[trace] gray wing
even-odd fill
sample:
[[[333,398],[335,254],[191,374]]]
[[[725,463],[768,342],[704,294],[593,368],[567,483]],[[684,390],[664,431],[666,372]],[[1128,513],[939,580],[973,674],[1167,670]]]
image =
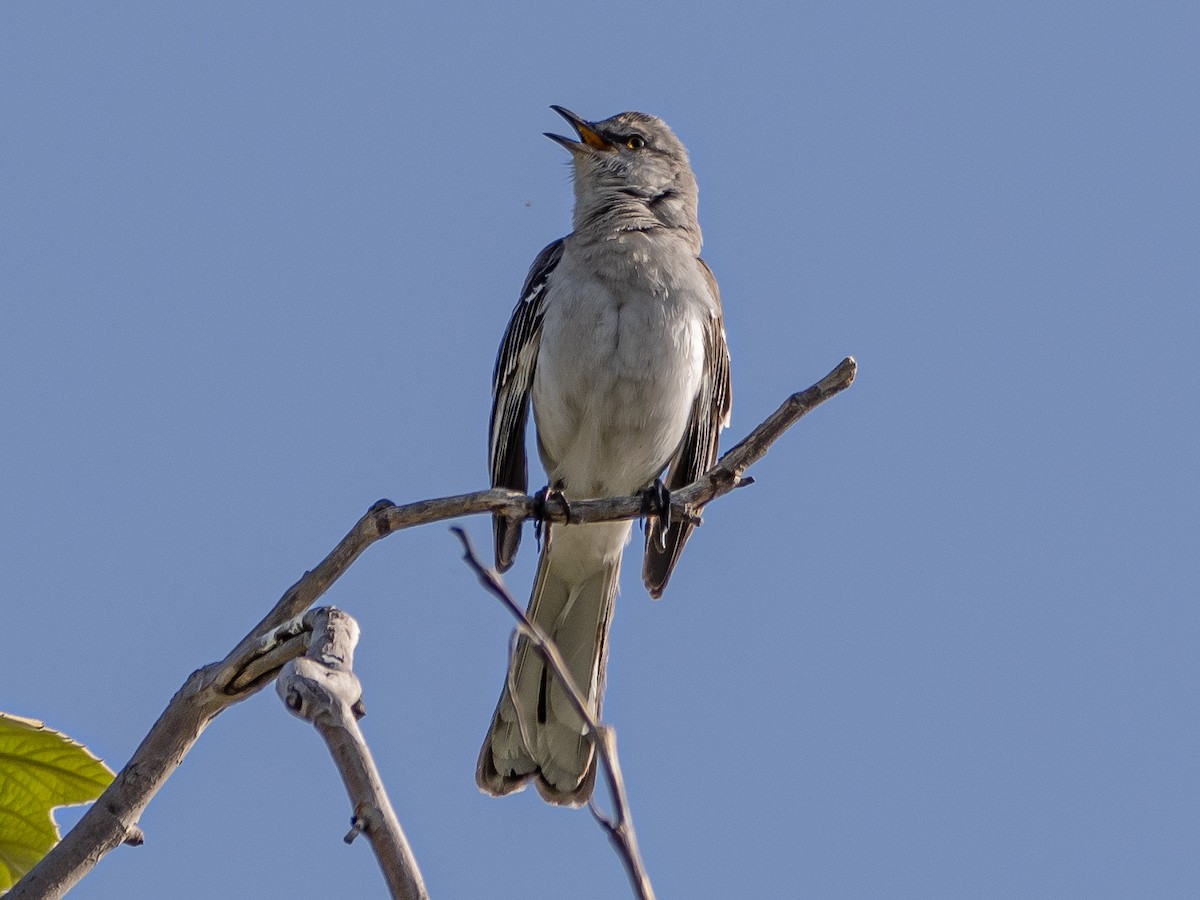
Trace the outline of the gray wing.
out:
[[[492,486],[527,492],[528,478],[525,439],[531,392],[545,307],[547,279],[561,258],[563,246],[561,238],[543,249],[532,265],[502,341],[493,375],[493,403],[490,421],[489,462]],[[519,546],[522,522],[496,514],[494,521],[496,567],[502,572],[511,567]]]
[[[715,304],[705,330],[705,374],[699,391],[694,401],[683,441],[670,463],[665,483],[668,489],[677,490],[687,486],[713,466],[717,459],[719,431],[729,425],[732,400],[729,353],[724,328],[718,287],[712,272],[702,260],[698,260],[707,277]],[[674,522],[666,533],[664,542],[660,536],[662,526],[652,518],[646,532],[646,547],[643,571],[644,582],[652,597],[657,598],[661,596],[694,526],[682,521]]]

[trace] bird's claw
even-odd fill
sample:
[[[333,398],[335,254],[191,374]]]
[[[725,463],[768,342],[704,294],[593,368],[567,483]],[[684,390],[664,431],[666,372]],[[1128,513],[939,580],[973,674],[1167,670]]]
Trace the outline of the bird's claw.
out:
[[[667,533],[672,525],[671,493],[660,478],[656,478],[654,484],[643,491],[643,510],[648,519],[653,516],[657,521],[659,526],[658,537],[660,549],[666,550]]]
[[[570,506],[561,489],[547,485],[533,495],[536,506],[536,517],[534,521],[534,533],[535,539],[540,551],[544,533],[548,545],[550,532],[549,525],[549,505],[553,500],[561,503],[569,523],[571,516]]]

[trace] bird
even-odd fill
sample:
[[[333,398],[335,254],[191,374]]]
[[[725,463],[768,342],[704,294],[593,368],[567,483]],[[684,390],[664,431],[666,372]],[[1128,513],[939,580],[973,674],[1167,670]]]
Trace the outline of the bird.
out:
[[[691,483],[716,462],[719,430],[729,425],[731,406],[730,360],[717,281],[702,258],[697,185],[686,148],[663,120],[641,112],[626,112],[591,122],[560,106],[550,107],[572,126],[576,137],[545,133],[570,153],[574,192],[573,231],[543,248],[530,269],[502,341],[494,368],[488,456],[492,486],[528,491],[527,420],[532,406],[540,458],[548,477],[547,493],[571,500],[636,495],[657,498],[658,515],[647,516],[643,579],[652,598],[660,598],[694,525],[690,521],[669,521],[669,492]],[[596,777],[595,747],[559,681],[525,638],[517,638],[510,655],[509,674],[479,756],[475,778],[482,792],[501,797],[533,782],[546,802],[576,807],[589,801]],[[554,640],[594,716],[599,716],[606,675],[609,636],[623,552],[631,533],[631,522],[547,525],[528,610],[529,617]],[[520,543],[522,520],[494,515],[495,567],[503,573],[512,565]]]

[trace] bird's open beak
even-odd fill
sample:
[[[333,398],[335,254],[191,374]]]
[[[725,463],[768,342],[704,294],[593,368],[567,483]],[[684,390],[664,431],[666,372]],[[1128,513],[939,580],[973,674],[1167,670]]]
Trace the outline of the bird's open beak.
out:
[[[573,153],[589,148],[593,150],[609,152],[617,149],[596,131],[593,125],[564,107],[552,105],[551,108],[569,122],[579,136],[578,141],[559,135],[545,132],[546,136],[565,147]]]

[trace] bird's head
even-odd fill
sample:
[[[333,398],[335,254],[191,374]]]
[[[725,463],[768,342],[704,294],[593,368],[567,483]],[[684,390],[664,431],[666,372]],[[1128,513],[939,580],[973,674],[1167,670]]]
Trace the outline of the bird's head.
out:
[[[667,124],[657,117],[637,112],[624,112],[602,121],[591,122],[560,106],[551,107],[574,127],[578,140],[551,133],[545,135],[570,151],[573,158],[576,201],[575,226],[577,230],[591,222],[612,220],[617,227],[643,228],[657,225],[698,231],[697,214],[698,191],[686,149]]]

